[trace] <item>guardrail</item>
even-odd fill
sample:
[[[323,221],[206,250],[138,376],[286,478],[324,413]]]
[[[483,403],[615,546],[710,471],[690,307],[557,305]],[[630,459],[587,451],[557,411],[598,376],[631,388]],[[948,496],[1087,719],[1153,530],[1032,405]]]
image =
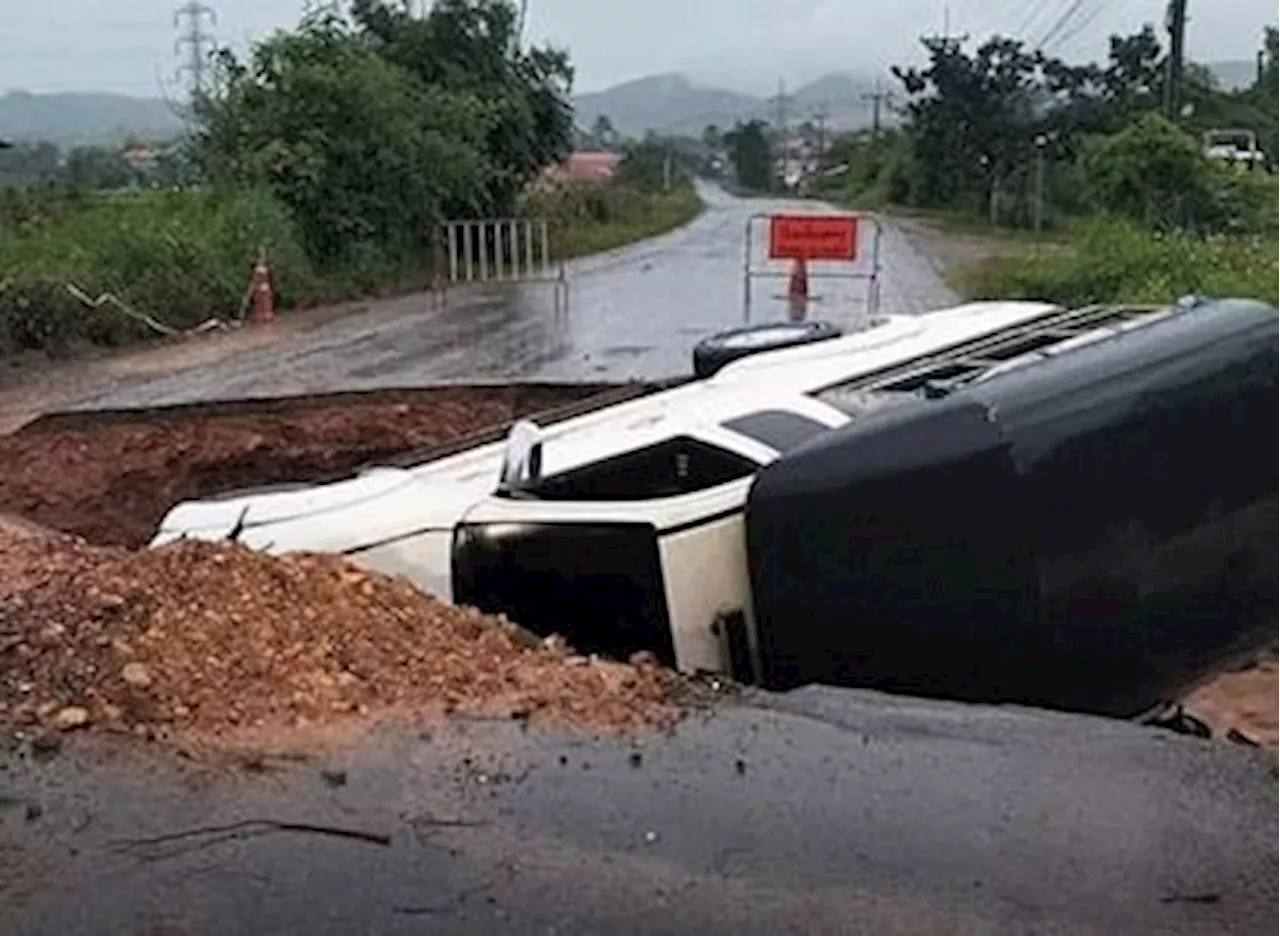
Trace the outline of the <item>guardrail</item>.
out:
[[[439,273],[435,283],[435,290],[441,302],[447,301],[448,289],[459,285],[504,283],[511,284],[546,283],[553,287],[553,301],[557,318],[568,311],[569,286],[563,261],[553,259],[549,223],[544,219],[514,218],[443,221],[437,225],[434,238]]]

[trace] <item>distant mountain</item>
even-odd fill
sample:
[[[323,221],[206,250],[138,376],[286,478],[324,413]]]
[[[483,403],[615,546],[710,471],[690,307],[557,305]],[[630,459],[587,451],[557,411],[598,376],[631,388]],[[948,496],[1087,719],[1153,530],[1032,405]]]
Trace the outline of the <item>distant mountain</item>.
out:
[[[130,135],[153,141],[170,139],[183,131],[182,119],[166,101],[100,93],[60,93],[42,94],[14,91],[0,97],[0,138],[12,141],[47,141],[66,147],[91,144],[120,144]]]
[[[1227,91],[1236,90],[1251,87],[1257,78],[1256,63],[1250,60],[1232,60],[1207,63],[1207,67],[1216,79],[1220,88]]]
[[[577,125],[588,130],[601,115],[607,116],[618,131],[627,136],[639,137],[649,130],[666,134],[698,135],[710,123],[726,129],[738,121],[757,119],[776,121],[778,108],[776,100],[719,88],[696,85],[682,74],[665,74],[637,79],[600,91],[577,95],[574,100]],[[838,130],[868,125],[871,119],[870,103],[861,97],[872,89],[872,83],[862,77],[845,74],[830,74],[788,93],[786,100],[786,120],[792,126],[825,112],[828,126]]]

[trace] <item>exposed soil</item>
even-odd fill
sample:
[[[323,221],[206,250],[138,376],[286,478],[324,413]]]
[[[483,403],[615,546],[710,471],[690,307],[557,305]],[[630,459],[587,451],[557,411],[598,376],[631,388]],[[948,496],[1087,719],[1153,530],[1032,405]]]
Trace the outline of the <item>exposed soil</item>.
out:
[[[143,552],[96,546],[60,534],[0,532],[0,722],[42,738],[77,730],[103,730],[155,737],[277,726],[306,727],[349,714],[406,709],[546,720],[594,729],[631,729],[667,722],[675,716],[667,694],[674,679],[657,667],[576,658],[553,640],[542,641],[502,619],[446,605],[403,582],[366,571],[339,557],[301,554],[277,558],[229,544],[186,542]]]
[[[9,436],[0,436],[0,511],[83,537],[94,544],[138,547],[149,541],[163,515],[176,503],[241,487],[338,478],[371,461],[444,444],[492,427],[499,431],[513,419],[570,403],[599,392],[599,386],[466,387],[340,395],[238,404],[214,404],[106,417],[88,412],[38,421]]]
[[[1186,708],[1207,722],[1218,736],[1228,738],[1234,730],[1248,740],[1275,749],[1280,742],[1277,723],[1278,700],[1280,689],[1276,652],[1274,648],[1255,665],[1220,677],[1189,697],[1186,702]]]

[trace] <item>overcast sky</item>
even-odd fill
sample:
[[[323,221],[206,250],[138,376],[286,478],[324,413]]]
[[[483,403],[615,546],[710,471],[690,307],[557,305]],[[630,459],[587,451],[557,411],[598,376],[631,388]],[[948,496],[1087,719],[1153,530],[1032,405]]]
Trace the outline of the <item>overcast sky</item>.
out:
[[[660,72],[684,71],[699,81],[753,91],[771,90],[781,76],[793,85],[832,70],[873,72],[918,56],[918,35],[949,30],[981,37],[997,31],[1038,40],[1058,27],[1048,49],[1073,60],[1104,55],[1107,34],[1133,31],[1146,22],[1162,23],[1165,0],[954,0],[949,4],[934,0],[530,0],[529,38],[568,47],[578,72],[577,90],[595,90],[627,79]],[[105,90],[148,96],[175,92],[174,9],[179,0],[0,0],[0,90]],[[1277,0],[1190,0],[1189,53],[1200,60],[1251,59],[1260,43],[1262,27],[1277,20]],[[241,48],[272,29],[294,24],[303,6],[302,0],[206,0],[219,14],[213,31],[219,40]]]

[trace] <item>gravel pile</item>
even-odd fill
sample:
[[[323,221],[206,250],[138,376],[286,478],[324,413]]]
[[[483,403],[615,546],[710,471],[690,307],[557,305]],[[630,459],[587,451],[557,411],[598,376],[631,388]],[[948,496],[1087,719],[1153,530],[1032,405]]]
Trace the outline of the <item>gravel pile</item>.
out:
[[[675,716],[667,698],[672,676],[661,668],[584,659],[552,641],[541,641],[503,620],[438,602],[400,581],[367,572],[338,557],[303,554],[276,558],[228,544],[185,542],[146,552],[93,546],[75,538],[0,525],[0,724],[30,731],[108,730],[156,738],[188,730],[207,734],[260,726],[303,727],[350,715],[401,709],[545,720],[593,729],[627,729],[665,723]]]

